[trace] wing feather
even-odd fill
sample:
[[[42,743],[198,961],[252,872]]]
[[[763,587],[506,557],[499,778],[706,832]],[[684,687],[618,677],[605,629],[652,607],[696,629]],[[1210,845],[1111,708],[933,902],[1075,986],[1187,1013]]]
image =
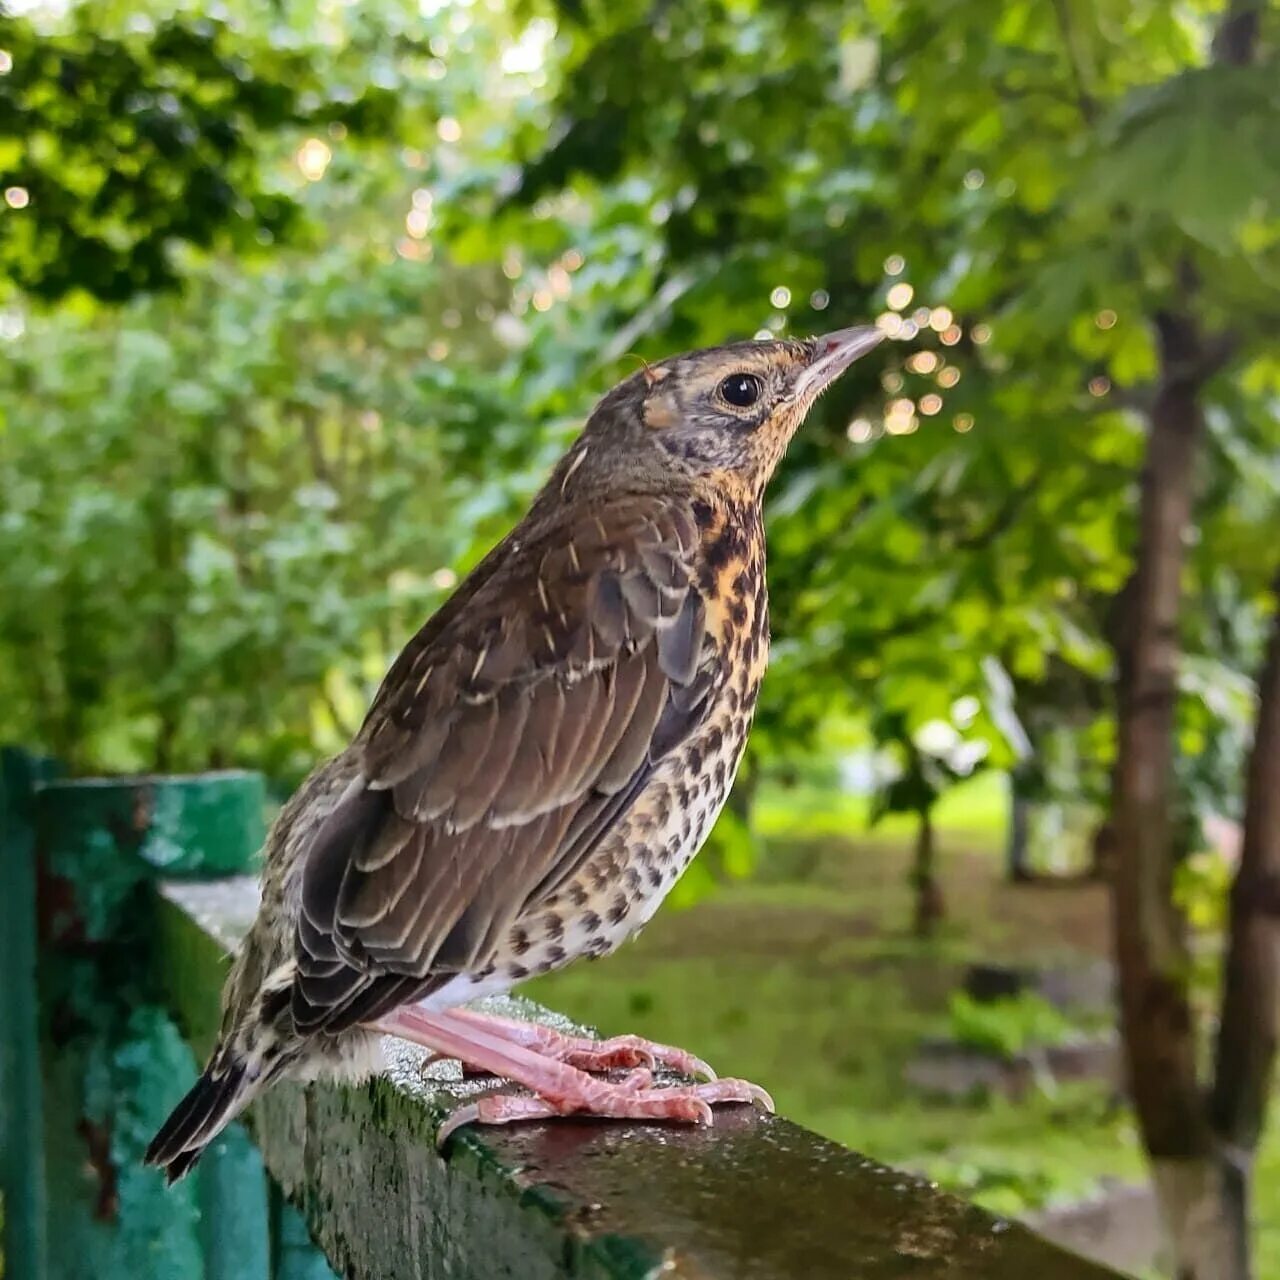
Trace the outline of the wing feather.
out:
[[[459,793],[451,814],[454,830],[466,829],[478,822],[490,812],[494,801],[505,785],[528,717],[532,700],[520,690],[510,696],[494,699],[495,715],[495,729],[468,787]]]

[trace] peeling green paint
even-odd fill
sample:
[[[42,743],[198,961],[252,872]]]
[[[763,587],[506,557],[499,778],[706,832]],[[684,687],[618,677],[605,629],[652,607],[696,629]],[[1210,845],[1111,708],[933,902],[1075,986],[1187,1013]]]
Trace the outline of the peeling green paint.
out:
[[[150,1138],[196,1077],[196,1059],[169,1011],[153,954],[156,942],[151,886],[160,868],[188,875],[249,865],[262,839],[263,784],[252,774],[222,774],[209,777],[58,781],[34,789],[33,808],[40,881],[41,948],[39,970],[42,1074],[48,1091],[43,1144],[49,1167],[49,1245],[43,1280],[267,1280],[265,1183],[260,1160],[243,1135],[228,1132],[195,1175],[172,1189],[140,1160]],[[216,1016],[217,986],[208,991],[210,1016]],[[255,1193],[259,1227],[253,1226]]]
[[[200,1220],[199,1233],[205,1268],[204,1280],[265,1280],[265,1268],[270,1257],[266,1174],[259,1153],[241,1124],[230,1125],[211,1143],[195,1173]]]
[[[140,1158],[153,1123],[159,1124],[175,1087],[195,1076],[189,1050],[159,1007],[145,1006],[134,1011],[118,1029],[80,1025],[72,1033],[47,1040],[43,1057],[47,1091],[45,1140],[50,1192],[48,1280],[168,1280],[203,1276],[195,1182],[168,1193],[155,1171],[142,1168]]]
[[[270,1201],[271,1247],[270,1251],[272,1280],[335,1280],[334,1274],[323,1255],[317,1250],[311,1240],[305,1217],[284,1198],[278,1187],[273,1185]]]
[[[96,941],[112,938],[128,925],[125,918],[137,905],[139,888],[162,874],[169,876],[214,876],[246,871],[256,858],[264,836],[265,791],[260,776],[240,771],[191,776],[53,780],[36,786],[35,805],[41,864],[46,880],[42,913],[45,937],[58,941]]]

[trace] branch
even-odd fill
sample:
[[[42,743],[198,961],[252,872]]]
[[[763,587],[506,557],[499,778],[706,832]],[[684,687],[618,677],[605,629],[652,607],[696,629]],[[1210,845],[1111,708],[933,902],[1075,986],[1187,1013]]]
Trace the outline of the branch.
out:
[[[1195,392],[1230,362],[1240,349],[1239,336],[1233,330],[1204,335],[1190,316],[1190,307],[1200,287],[1199,280],[1189,262],[1183,262],[1183,309],[1177,312],[1158,311],[1153,318],[1161,351],[1161,385],[1165,387],[1183,387]]]
[[[1039,98],[1046,99],[1071,107],[1079,107],[1079,100],[1075,93],[1051,84],[1020,86],[1013,85],[1003,78],[995,78],[990,83],[991,91],[1003,102],[1017,102]]]
[[[1233,331],[1224,331],[1219,333],[1209,335],[1203,340],[1199,372],[1201,381],[1208,381],[1225,367],[1238,353],[1242,345],[1239,335]]]
[[[1154,400],[1154,390],[1148,385],[1142,385],[1126,387],[1113,384],[1109,394],[1101,408],[1106,411],[1118,408],[1135,412],[1145,417],[1149,416]]]
[[[1200,395],[1204,381],[1235,352],[1234,337],[1206,335],[1195,317],[1200,285],[1194,262],[1186,255],[1176,265],[1178,287],[1175,305],[1154,315],[1161,372],[1153,405],[1142,480],[1137,558],[1116,633],[1118,742],[1110,820],[1105,833],[1113,864],[1113,922],[1126,1067],[1139,1126],[1179,1249],[1188,1243],[1177,1180],[1206,1166],[1223,1134],[1249,1150],[1256,1141],[1274,1056],[1280,967],[1273,921],[1258,911],[1258,885],[1280,871],[1280,793],[1274,786],[1280,763],[1280,621],[1276,626],[1261,682],[1264,692],[1251,768],[1246,839],[1250,844],[1233,897],[1231,954],[1225,988],[1218,1076],[1209,1108],[1200,1089],[1194,1017],[1187,992],[1185,928],[1171,891],[1177,840],[1172,814],[1176,803],[1174,716],[1186,533],[1191,526],[1196,467],[1205,425]],[[1214,44],[1214,58],[1237,66],[1252,60],[1256,48],[1259,0],[1233,0]]]
[[[295,401],[288,406],[297,416],[309,457],[312,473],[316,481],[333,487],[332,473],[324,449],[314,408],[304,403]]]
[[[1068,0],[1054,0],[1053,7],[1064,46],[1075,92],[1075,102],[1085,122],[1093,126],[1098,116],[1098,104],[1086,87],[1075,30],[1068,7]]]
[[[342,714],[329,689],[326,682],[323,678],[319,683],[318,692],[324,706],[330,716],[339,735],[346,738],[354,737],[358,726],[353,724]]]

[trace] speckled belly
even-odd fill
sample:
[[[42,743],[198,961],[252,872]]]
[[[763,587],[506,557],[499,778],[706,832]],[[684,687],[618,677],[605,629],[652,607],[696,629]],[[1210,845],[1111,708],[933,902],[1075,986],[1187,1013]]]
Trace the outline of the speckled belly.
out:
[[[581,956],[601,956],[610,953],[648,921],[707,838],[729,794],[745,743],[754,700],[739,689],[726,689],[700,729],[660,768],[629,810],[576,877],[515,927],[491,977],[506,978],[506,985],[556,969]]]

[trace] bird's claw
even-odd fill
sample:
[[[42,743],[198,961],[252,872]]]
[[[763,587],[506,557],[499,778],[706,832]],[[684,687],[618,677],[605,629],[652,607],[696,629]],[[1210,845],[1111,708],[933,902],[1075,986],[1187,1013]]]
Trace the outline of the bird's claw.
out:
[[[704,1060],[680,1048],[647,1040],[635,1035],[624,1035],[598,1041],[566,1037],[564,1049],[556,1055],[559,1060],[584,1071],[597,1072],[618,1068],[643,1067],[653,1070],[661,1066],[687,1076],[715,1082],[718,1074]]]
[[[688,1086],[654,1087],[649,1069],[639,1067],[618,1083],[593,1082],[596,1086],[588,1093],[555,1101],[529,1094],[492,1094],[461,1106],[451,1113],[438,1132],[437,1144],[440,1148],[458,1128],[474,1123],[494,1125],[578,1115],[611,1119],[672,1122],[711,1126],[714,1122],[713,1105],[733,1103],[758,1105],[770,1114],[775,1110],[772,1098],[763,1088],[741,1079],[719,1079]]]

